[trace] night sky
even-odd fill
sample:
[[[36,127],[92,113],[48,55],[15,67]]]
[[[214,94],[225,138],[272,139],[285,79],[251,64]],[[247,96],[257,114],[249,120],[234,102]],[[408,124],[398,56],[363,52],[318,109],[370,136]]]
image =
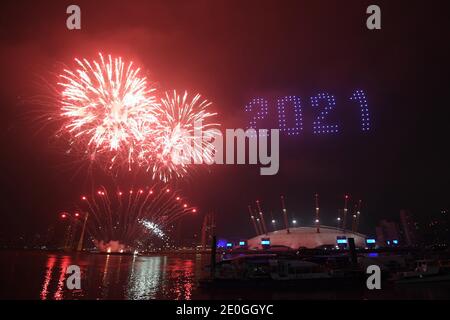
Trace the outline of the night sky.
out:
[[[448,5],[443,1],[315,1],[134,1],[10,1],[0,7],[0,84],[1,202],[1,240],[44,231],[57,220],[57,213],[70,207],[94,184],[112,183],[113,179],[99,169],[88,172],[86,165],[68,157],[55,147],[53,135],[56,125],[38,120],[42,107],[33,103],[36,97],[47,94],[43,79],[52,80],[63,64],[71,64],[75,57],[95,57],[99,51],[122,56],[138,63],[159,88],[198,92],[211,101],[223,128],[245,128],[249,121],[243,107],[255,96],[266,97],[271,103],[269,124],[276,128],[277,118],[274,102],[278,96],[300,95],[305,113],[304,131],[297,137],[281,135],[280,170],[276,176],[259,176],[259,166],[213,166],[197,170],[187,179],[173,183],[201,209],[197,216],[183,218],[189,232],[199,232],[202,214],[214,210],[218,217],[218,234],[224,236],[250,236],[253,229],[248,218],[247,205],[259,198],[265,211],[280,217],[279,195],[285,194],[289,212],[303,225],[312,224],[314,216],[314,193],[320,193],[323,224],[334,225],[338,209],[342,207],[344,193],[363,200],[361,231],[373,234],[375,225],[382,218],[397,219],[400,209],[407,208],[420,220],[449,207],[448,114],[448,22]],[[340,134],[320,136],[311,133],[313,110],[308,99],[321,92],[329,92],[336,97],[336,111],[330,121],[339,123],[343,130]],[[371,116],[371,131],[361,132],[358,109],[347,99],[355,89],[363,89],[367,95]],[[366,7],[374,3],[380,5],[382,12],[382,30],[371,31],[366,28]],[[75,3],[82,8],[82,30],[70,31],[66,28],[66,7]],[[137,186],[151,183],[149,176],[143,173],[133,180]],[[123,173],[113,183],[129,185],[131,177]]]

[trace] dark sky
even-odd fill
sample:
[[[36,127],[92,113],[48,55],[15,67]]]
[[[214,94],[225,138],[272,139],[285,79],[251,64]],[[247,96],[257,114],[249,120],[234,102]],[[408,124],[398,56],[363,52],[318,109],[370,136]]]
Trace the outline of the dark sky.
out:
[[[178,181],[177,185],[203,212],[217,211],[219,234],[227,236],[251,235],[246,205],[260,199],[265,210],[280,214],[279,195],[286,194],[288,209],[303,225],[313,222],[313,193],[320,192],[323,224],[333,224],[345,193],[364,201],[361,230],[372,233],[376,222],[382,218],[397,218],[400,208],[407,208],[422,219],[449,206],[448,117],[448,8],[445,1],[294,1],[131,1],[9,1],[1,6],[0,32],[1,184],[2,233],[8,237],[43,230],[54,221],[58,211],[71,206],[93,183],[111,181],[110,177],[96,170],[90,176],[82,164],[68,164],[69,159],[55,150],[51,136],[55,126],[36,121],[39,107],[30,101],[44,93],[42,79],[52,79],[52,74],[59,72],[62,64],[70,64],[74,57],[94,57],[99,51],[123,56],[136,61],[160,88],[196,91],[211,101],[224,128],[245,127],[248,120],[243,108],[252,97],[263,96],[271,101],[271,120],[277,122],[273,100],[284,95],[299,95],[306,115],[304,132],[297,137],[282,136],[280,172],[275,176],[259,176],[258,166],[215,166],[198,171],[185,181]],[[331,136],[316,136],[311,133],[312,111],[308,97],[324,91],[333,94],[338,102],[332,120],[341,124],[343,132]],[[357,109],[347,99],[356,88],[364,89],[368,97],[373,129],[367,133],[360,132]],[[365,8],[374,2],[382,8],[382,30],[370,31],[365,26]],[[82,28],[79,32],[66,30],[66,6],[77,3],[82,9]],[[200,215],[185,219],[193,230],[200,228]],[[135,184],[149,184],[148,176],[142,175]],[[115,183],[129,179],[122,175]]]

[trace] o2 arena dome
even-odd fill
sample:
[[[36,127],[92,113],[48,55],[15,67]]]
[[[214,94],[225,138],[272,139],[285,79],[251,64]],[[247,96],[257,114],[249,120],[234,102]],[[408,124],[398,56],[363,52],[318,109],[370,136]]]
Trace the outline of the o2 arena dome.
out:
[[[274,231],[259,235],[248,240],[247,243],[248,248],[253,249],[259,249],[276,246],[283,247],[288,247],[295,250],[302,248],[314,249],[323,246],[335,246],[339,244],[347,245],[347,238],[354,238],[356,248],[357,247],[365,247],[366,236],[356,232],[349,231],[327,226],[320,226],[320,231],[318,234],[316,226],[310,227],[303,227],[289,228],[289,234],[286,229]]]

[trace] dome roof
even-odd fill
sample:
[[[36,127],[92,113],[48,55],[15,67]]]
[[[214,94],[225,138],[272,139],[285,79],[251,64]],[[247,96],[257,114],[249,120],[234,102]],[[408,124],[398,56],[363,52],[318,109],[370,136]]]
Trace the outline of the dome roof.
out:
[[[257,236],[248,240],[247,243],[249,248],[262,248],[261,243],[261,239],[269,237],[271,246],[285,246],[295,250],[301,247],[312,248],[316,248],[323,245],[337,245],[337,237],[354,238],[356,247],[364,247],[366,236],[362,234],[350,231],[344,231],[335,227],[321,226],[318,234],[315,226],[313,227],[303,227],[289,228],[290,233],[287,233],[286,229],[278,230]]]

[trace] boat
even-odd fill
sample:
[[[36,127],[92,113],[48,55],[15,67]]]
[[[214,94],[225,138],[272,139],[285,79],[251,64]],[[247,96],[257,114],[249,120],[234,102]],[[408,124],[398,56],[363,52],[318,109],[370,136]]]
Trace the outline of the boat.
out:
[[[269,263],[271,267],[270,274],[270,278],[277,281],[284,281],[306,279],[328,279],[332,277],[332,275],[329,270],[327,270],[319,264],[307,261],[297,260],[270,260]]]
[[[443,260],[423,259],[421,260],[417,260],[414,270],[396,273],[391,279],[397,284],[424,283],[431,282],[439,282],[450,281],[450,260]]]
[[[331,269],[326,265],[298,259],[286,257],[281,257],[274,254],[252,254],[250,255],[243,255],[224,260],[217,263],[215,268],[214,277],[209,279],[204,279],[200,281],[200,286],[246,286],[269,287],[280,286],[284,288],[289,287],[293,287],[297,289],[303,288],[320,287],[328,287],[359,284],[365,284],[363,271],[349,269],[345,270],[341,269],[337,270]]]
[[[276,258],[276,254],[252,254],[248,255],[241,255],[220,261],[216,265],[214,278],[218,280],[227,279],[243,280],[266,279],[270,279],[270,266],[269,261]]]

